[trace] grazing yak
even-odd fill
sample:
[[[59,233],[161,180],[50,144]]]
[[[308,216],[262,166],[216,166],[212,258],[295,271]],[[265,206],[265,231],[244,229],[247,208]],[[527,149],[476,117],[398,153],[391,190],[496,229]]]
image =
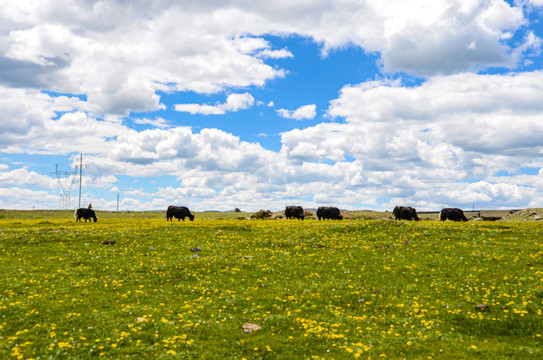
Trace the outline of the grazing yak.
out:
[[[317,216],[319,220],[323,219],[324,220],[328,219],[335,220],[342,220],[343,216],[340,214],[340,210],[336,207],[319,207],[317,210]]]
[[[419,222],[419,218],[416,213],[416,209],[412,207],[398,206],[397,206],[393,209],[393,213],[395,217],[395,220],[409,220],[413,219]]]
[[[458,221],[468,221],[468,220],[465,216],[462,210],[457,208],[443,208],[440,213],[440,220],[443,221],[447,220]]]
[[[183,206],[176,206],[170,205],[168,208],[166,213],[166,217],[167,221],[173,221],[173,217],[178,218],[178,222],[181,218],[184,222],[185,221],[185,217],[187,217],[192,221],[194,220],[194,216],[187,207]]]
[[[304,220],[305,215],[304,214],[304,210],[302,206],[287,206],[285,210],[285,217],[288,219],[296,218],[300,220]]]
[[[84,218],[86,223],[88,219],[91,223],[93,221],[90,219],[94,219],[94,222],[97,222],[97,218],[95,213],[90,204],[88,208],[80,208],[76,209],[74,213],[74,217],[76,220],[76,222],[80,221],[81,218]]]

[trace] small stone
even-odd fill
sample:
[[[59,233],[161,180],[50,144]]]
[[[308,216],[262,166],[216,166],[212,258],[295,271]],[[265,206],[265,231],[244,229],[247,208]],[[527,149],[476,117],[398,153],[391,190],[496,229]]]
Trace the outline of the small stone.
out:
[[[196,247],[189,249],[193,252],[197,252],[202,250],[202,248],[200,247]]]
[[[256,331],[261,330],[261,326],[257,324],[250,323],[246,323],[244,324],[243,325],[243,331],[247,333],[251,333],[254,331]]]
[[[110,245],[112,244],[116,244],[116,241],[114,240],[105,240],[101,243]]]
[[[475,307],[475,308],[477,311],[481,311],[483,312],[488,310],[489,308],[490,307],[486,304],[477,304]]]

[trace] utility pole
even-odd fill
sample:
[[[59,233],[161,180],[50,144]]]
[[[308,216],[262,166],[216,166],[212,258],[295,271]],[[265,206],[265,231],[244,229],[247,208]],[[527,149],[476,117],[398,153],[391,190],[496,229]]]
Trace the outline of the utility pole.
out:
[[[120,193],[117,193],[117,213],[119,210],[119,201]]]
[[[80,171],[79,188],[79,206],[77,207],[81,208],[81,197],[82,179],[82,153],[80,153]]]

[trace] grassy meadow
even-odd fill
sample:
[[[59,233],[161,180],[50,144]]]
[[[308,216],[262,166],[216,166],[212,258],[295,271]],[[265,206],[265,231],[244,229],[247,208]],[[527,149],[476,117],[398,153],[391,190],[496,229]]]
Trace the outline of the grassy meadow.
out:
[[[166,222],[163,213],[98,213],[98,223],[75,223],[71,212],[0,212],[0,359],[117,359],[127,357],[157,359],[462,359],[543,359],[543,225],[536,221],[443,223],[437,221],[349,220],[340,221],[294,220],[239,220],[240,213],[197,215],[195,222]]]

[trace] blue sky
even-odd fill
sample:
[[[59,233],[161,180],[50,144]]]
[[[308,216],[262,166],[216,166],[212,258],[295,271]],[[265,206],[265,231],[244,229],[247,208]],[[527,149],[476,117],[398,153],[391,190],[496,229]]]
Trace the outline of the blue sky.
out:
[[[395,205],[410,205],[422,210],[438,210],[446,206],[466,208],[522,208],[543,206],[543,77],[541,51],[543,1],[420,0],[375,2],[371,1],[259,2],[235,1],[223,3],[191,1],[127,2],[93,1],[1,2],[0,40],[0,209],[59,208],[59,194],[55,163],[64,171],[74,171],[82,152],[84,165],[82,205],[90,203],[97,209],[115,209],[118,193],[122,210],[165,209],[169,204],[185,205],[194,210],[278,210],[288,204],[309,207],[332,205],[347,209],[391,210]],[[78,206],[78,188],[73,187],[70,208]]]
[[[287,70],[288,74],[283,77],[268,82],[263,86],[254,86],[243,88],[241,92],[248,92],[261,104],[242,111],[226,113],[220,116],[179,113],[174,110],[174,105],[180,102],[206,104],[214,105],[225,101],[228,93],[234,93],[239,91],[231,90],[214,94],[199,94],[194,92],[169,94],[161,94],[162,103],[166,105],[166,109],[159,111],[158,115],[177,124],[201,128],[205,127],[218,128],[239,136],[242,141],[257,142],[267,149],[277,151],[282,147],[278,137],[281,132],[311,126],[323,121],[332,121],[324,117],[330,100],[336,97],[343,86],[350,83],[357,83],[374,78],[378,72],[377,57],[365,55],[363,49],[352,47],[343,51],[335,51],[326,56],[322,55],[320,46],[308,38],[292,35],[285,38],[270,36],[264,37],[274,49],[286,49],[297,56],[266,60],[267,65]],[[297,120],[284,118],[275,113],[279,108],[295,109],[308,104],[316,104],[316,114],[313,118]],[[154,114],[134,114],[139,117],[152,116]],[[272,101],[275,106],[267,106]]]

